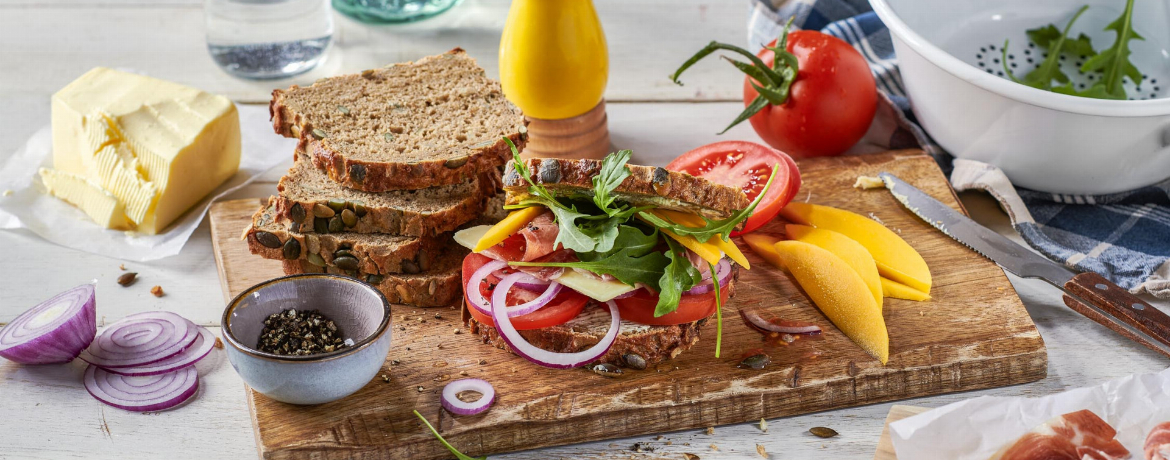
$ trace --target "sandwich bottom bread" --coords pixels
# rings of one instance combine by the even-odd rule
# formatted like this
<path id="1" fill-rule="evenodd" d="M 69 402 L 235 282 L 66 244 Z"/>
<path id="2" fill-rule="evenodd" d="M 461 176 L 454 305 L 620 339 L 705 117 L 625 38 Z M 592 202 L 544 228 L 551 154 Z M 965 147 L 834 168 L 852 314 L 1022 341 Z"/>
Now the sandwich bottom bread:
<path id="1" fill-rule="evenodd" d="M 543 367 L 562 368 L 604 364 L 641 368 L 663 362 L 696 345 L 706 324 L 715 322 L 716 354 L 721 342 L 722 307 L 732 298 L 739 269 L 750 269 L 750 264 L 729 238 L 759 202 L 749 201 L 741 190 L 662 168 L 628 165 L 629 151 L 616 152 L 601 160 L 520 159 L 516 149 L 504 175 L 505 204 L 510 213 L 496 224 L 464 228 L 454 235 L 454 240 L 471 251 L 462 261 L 463 321 L 484 343 L 510 351 Z"/>

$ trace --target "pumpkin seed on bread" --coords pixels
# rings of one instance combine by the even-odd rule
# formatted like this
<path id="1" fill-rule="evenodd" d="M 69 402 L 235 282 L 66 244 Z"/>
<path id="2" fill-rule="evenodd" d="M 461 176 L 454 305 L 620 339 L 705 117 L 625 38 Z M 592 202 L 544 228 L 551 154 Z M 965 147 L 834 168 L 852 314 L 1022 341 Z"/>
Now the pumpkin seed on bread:
<path id="1" fill-rule="evenodd" d="M 461 247 L 453 246 L 438 256 L 430 270 L 414 274 L 397 273 L 381 274 L 358 272 L 356 277 L 372 285 L 385 295 L 389 303 L 413 305 L 421 307 L 439 307 L 452 305 L 459 301 L 462 293 L 461 267 L 463 259 L 468 252 Z M 350 274 L 333 266 L 319 267 L 306 260 L 283 260 L 283 267 L 286 274 L 317 273 Z"/>
<path id="2" fill-rule="evenodd" d="M 275 132 L 287 137 L 298 138 L 314 164 L 342 186 L 369 192 L 424 188 L 463 183 L 501 166 L 511 155 L 505 136 L 521 147 L 527 139 L 526 122 L 520 110 L 506 100 L 498 83 L 486 77 L 482 68 L 461 49 L 457 48 L 446 53 L 356 74 L 326 78 L 306 87 L 293 86 L 285 90 L 275 90 L 269 107 Z"/>

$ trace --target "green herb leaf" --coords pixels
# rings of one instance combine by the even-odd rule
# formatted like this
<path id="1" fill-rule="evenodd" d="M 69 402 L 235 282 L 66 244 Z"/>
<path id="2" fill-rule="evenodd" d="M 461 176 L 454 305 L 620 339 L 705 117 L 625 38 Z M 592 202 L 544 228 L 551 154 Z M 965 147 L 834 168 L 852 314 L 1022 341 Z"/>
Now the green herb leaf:
<path id="1" fill-rule="evenodd" d="M 611 251 L 618 236 L 618 225 L 626 220 L 623 219 L 610 217 L 602 220 L 588 220 L 583 224 L 578 226 L 581 232 L 595 240 L 594 252 L 607 252 Z"/>
<path id="2" fill-rule="evenodd" d="M 680 236 L 688 235 L 693 236 L 700 242 L 708 242 L 712 236 L 718 236 L 724 240 L 729 241 L 731 231 L 741 222 L 749 217 L 766 194 L 776 175 L 772 174 L 759 194 L 751 204 L 745 208 L 734 212 L 727 219 L 713 220 L 700 216 L 707 223 L 702 227 L 693 228 L 668 221 L 648 212 L 639 212 L 638 216 L 655 227 L 666 229 Z M 775 164 L 772 170 L 777 170 L 779 164 Z"/>
<path id="3" fill-rule="evenodd" d="M 1022 80 L 1017 78 L 1009 68 L 1007 56 L 1009 43 L 1006 39 L 1001 50 L 1001 61 L 1008 77 L 1015 82 L 1039 89 L 1048 90 L 1052 88 L 1052 79 L 1062 84 L 1069 83 L 1069 78 L 1060 68 L 1060 55 L 1065 50 L 1065 46 L 1072 41 L 1066 39 L 1072 26 L 1088 8 L 1086 4 L 1080 8 L 1065 27 L 1063 31 L 1057 31 L 1054 37 L 1055 26 L 1051 25 L 1042 28 L 1028 31 L 1030 39 L 1034 35 L 1033 41 L 1043 41 L 1048 51 L 1048 57 L 1038 66 L 1027 74 Z M 1091 43 L 1087 47 L 1092 50 Z M 1083 45 L 1073 45 L 1079 48 Z M 1088 38 L 1084 37 L 1087 43 Z"/>
<path id="4" fill-rule="evenodd" d="M 1113 30 L 1116 34 L 1116 40 L 1112 46 L 1086 61 L 1081 68 L 1081 72 L 1104 71 L 1101 80 L 1093 86 L 1103 86 L 1104 93 L 1098 91 L 1094 94 L 1106 94 L 1108 99 L 1126 99 L 1126 95 L 1123 85 L 1123 77 L 1129 77 L 1135 84 L 1142 82 L 1142 73 L 1129 60 L 1130 51 L 1128 43 L 1132 40 L 1145 40 L 1132 27 L 1134 0 L 1127 0 L 1126 7 L 1122 15 L 1107 26 L 1104 30 Z"/>
<path id="5" fill-rule="evenodd" d="M 592 178 L 594 190 L 594 196 L 593 200 L 597 207 L 608 215 L 612 216 L 620 210 L 620 208 L 610 208 L 614 200 L 610 193 L 617 189 L 624 180 L 629 177 L 631 173 L 627 163 L 633 153 L 629 150 L 622 150 L 608 155 L 602 160 L 600 172 Z"/>
<path id="6" fill-rule="evenodd" d="M 525 207 L 537 205 L 545 206 L 554 214 L 558 227 L 558 233 L 554 244 L 562 244 L 565 248 L 578 252 L 587 252 L 594 251 L 597 243 L 594 237 L 582 231 L 576 224 L 577 218 L 588 217 L 585 213 L 579 212 L 573 207 L 567 207 L 559 202 L 554 198 L 546 198 L 542 196 L 533 196 L 519 203 L 518 207 Z"/>
<path id="7" fill-rule="evenodd" d="M 657 289 L 659 281 L 669 263 L 668 256 L 656 251 L 645 252 L 642 245 L 628 247 L 619 247 L 614 251 L 594 260 L 574 262 L 508 262 L 514 266 L 532 266 L 578 268 L 602 275 L 609 275 L 630 286 L 634 286 L 639 283 Z M 624 225 L 636 232 L 641 234 L 641 231 Z M 656 232 L 652 237 L 657 239 Z M 643 233 L 642 238 L 647 238 Z"/>
<path id="8" fill-rule="evenodd" d="M 669 263 L 661 273 L 661 277 L 658 281 L 659 298 L 655 308 L 654 316 L 659 317 L 677 310 L 682 294 L 701 281 L 701 273 L 690 263 L 685 254 L 685 249 L 671 238 L 664 238 L 669 248 L 664 257 L 669 259 Z"/>
<path id="9" fill-rule="evenodd" d="M 1060 30 L 1054 24 L 1050 24 L 1043 27 L 1032 29 L 1026 31 L 1029 40 L 1045 50 L 1050 50 L 1053 45 L 1063 36 Z M 1068 38 L 1063 44 L 1062 50 L 1073 55 L 1090 57 L 1097 54 L 1092 45 L 1091 40 L 1086 34 L 1082 33 L 1075 39 Z"/>
<path id="10" fill-rule="evenodd" d="M 714 287 L 716 307 L 717 328 L 717 332 L 715 347 L 715 357 L 718 358 L 720 357 L 722 329 L 721 300 L 720 281 L 716 276 L 717 272 L 715 264 L 708 263 Z"/>
<path id="11" fill-rule="evenodd" d="M 463 454 L 445 440 L 429 422 L 416 410 L 412 412 L 425 424 L 441 443 L 443 445 L 459 460 L 486 460 L 487 456 L 477 457 L 471 457 Z"/>
<path id="12" fill-rule="evenodd" d="M 630 257 L 641 257 L 655 250 L 659 243 L 659 233 L 655 228 L 650 234 L 646 234 L 637 227 L 626 225 L 619 225 L 617 229 L 618 235 L 615 241 L 614 247 L 606 251 L 598 251 L 586 253 L 578 253 L 577 258 L 583 261 L 595 261 L 606 257 L 620 250 L 624 250 Z"/>

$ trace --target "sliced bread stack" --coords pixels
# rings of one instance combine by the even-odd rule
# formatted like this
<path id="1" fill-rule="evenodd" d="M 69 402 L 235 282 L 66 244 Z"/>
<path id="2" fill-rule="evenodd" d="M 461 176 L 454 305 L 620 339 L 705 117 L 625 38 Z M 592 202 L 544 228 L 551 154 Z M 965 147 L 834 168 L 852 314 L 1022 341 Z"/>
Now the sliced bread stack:
<path id="1" fill-rule="evenodd" d="M 487 78 L 482 69 L 460 48 L 443 54 L 355 74 L 322 79 L 312 85 L 273 91 L 270 111 L 276 133 L 298 139 L 293 166 L 278 184 L 278 194 L 256 213 L 245 237 L 253 254 L 282 261 L 286 274 L 330 272 L 357 277 L 378 288 L 391 302 L 423 306 L 449 306 L 461 300 L 461 264 L 468 251 L 452 241 L 452 232 L 462 226 L 492 222 L 502 217 L 501 168 L 511 155 L 505 136 L 521 148 L 527 139 L 524 117 L 503 95 L 499 84 Z"/>

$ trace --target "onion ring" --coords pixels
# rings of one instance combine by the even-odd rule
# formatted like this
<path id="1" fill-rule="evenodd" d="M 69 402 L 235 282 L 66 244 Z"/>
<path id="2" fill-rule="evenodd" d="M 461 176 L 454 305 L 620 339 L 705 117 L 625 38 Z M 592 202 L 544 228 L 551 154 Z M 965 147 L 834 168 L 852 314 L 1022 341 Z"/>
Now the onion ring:
<path id="1" fill-rule="evenodd" d="M 497 306 L 502 306 L 506 311 L 508 317 L 515 317 L 530 313 L 543 307 L 549 303 L 560 291 L 562 287 L 561 283 L 554 282 L 550 283 L 542 294 L 536 298 L 528 302 L 515 306 L 507 306 L 507 295 L 512 286 L 517 283 L 518 280 L 527 275 L 522 273 L 513 273 L 503 277 L 497 285 L 493 293 L 490 305 L 492 310 L 495 310 Z M 489 315 L 491 312 L 482 312 Z"/>
<path id="2" fill-rule="evenodd" d="M 181 352 L 165 359 L 148 364 L 133 367 L 111 368 L 105 370 L 117 374 L 127 376 L 149 376 L 162 374 L 178 370 L 194 364 L 209 354 L 214 347 L 216 338 L 207 328 L 197 326 L 198 335 L 191 345 Z"/>
<path id="3" fill-rule="evenodd" d="M 197 326 L 179 315 L 169 312 L 146 312 L 130 315 L 106 328 L 80 356 L 85 361 L 106 369 L 117 367 L 135 367 L 160 361 L 180 353 L 193 343 L 198 336 Z"/>
<path id="4" fill-rule="evenodd" d="M 442 407 L 457 415 L 472 415 L 480 413 L 491 407 L 496 396 L 494 388 L 489 382 L 476 378 L 467 378 L 450 382 L 443 388 L 441 401 Z M 465 391 L 476 391 L 482 395 L 478 400 L 471 402 L 462 401 L 456 396 Z"/>
<path id="5" fill-rule="evenodd" d="M 480 283 L 486 279 L 487 275 L 499 269 L 507 266 L 507 262 L 493 260 L 486 263 L 475 271 L 471 276 L 465 288 L 466 296 L 472 306 L 486 314 L 490 314 L 490 306 L 486 304 L 489 300 L 484 298 L 480 293 L 479 287 Z"/>
<path id="6" fill-rule="evenodd" d="M 822 328 L 816 324 L 796 321 L 791 321 L 776 319 L 768 320 L 763 318 L 757 310 L 751 309 L 740 310 L 740 314 L 748 325 L 756 329 L 766 332 L 772 332 L 790 334 L 803 334 L 814 335 L 822 332 Z"/>
<path id="7" fill-rule="evenodd" d="M 574 353 L 561 353 L 544 350 L 533 345 L 524 339 L 511 323 L 511 319 L 500 309 L 493 310 L 492 315 L 497 331 L 510 350 L 522 357 L 536 364 L 546 367 L 558 369 L 564 369 L 575 368 L 596 361 L 605 355 L 616 341 L 620 328 L 621 319 L 617 306 L 611 301 L 605 302 L 611 317 L 611 325 L 607 333 L 598 343 L 586 350 Z"/>
<path id="8" fill-rule="evenodd" d="M 727 286 L 731 272 L 730 262 L 725 258 L 722 258 L 716 266 L 716 275 L 718 275 L 720 286 Z M 707 293 L 714 289 L 712 278 L 708 275 L 701 284 L 696 285 L 684 293 L 686 295 L 694 295 Z"/>
<path id="9" fill-rule="evenodd" d="M 84 376 L 84 386 L 93 397 L 108 405 L 129 411 L 137 412 L 158 411 L 175 407 L 194 396 L 198 389 L 198 373 L 195 368 L 190 366 L 173 372 L 150 376 L 124 376 L 112 373 L 91 364 L 86 370 Z"/>

